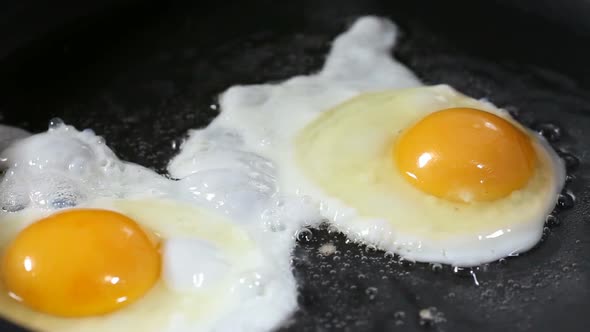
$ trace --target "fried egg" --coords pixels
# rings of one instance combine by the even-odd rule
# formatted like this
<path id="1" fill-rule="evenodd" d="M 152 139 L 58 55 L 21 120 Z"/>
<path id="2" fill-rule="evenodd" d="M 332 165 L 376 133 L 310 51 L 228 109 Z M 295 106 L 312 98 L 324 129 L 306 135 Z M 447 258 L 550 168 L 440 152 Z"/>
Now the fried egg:
<path id="1" fill-rule="evenodd" d="M 484 263 L 527 250 L 540 239 L 545 218 L 552 209 L 564 182 L 564 165 L 543 138 L 523 128 L 504 111 L 485 101 L 474 100 L 446 86 L 425 87 L 413 73 L 390 55 L 399 31 L 390 20 L 374 17 L 364 17 L 357 20 L 350 29 L 336 38 L 322 70 L 315 74 L 294 77 L 281 83 L 230 87 L 219 99 L 221 113 L 207 128 L 192 131 L 181 152 L 169 165 L 170 174 L 187 174 L 197 163 L 196 153 L 213 144 L 210 136 L 220 132 L 234 140 L 232 147 L 244 153 L 257 155 L 275 168 L 279 192 L 301 196 L 318 205 L 322 216 L 355 241 L 374 245 L 410 260 L 466 266 Z"/>
<path id="2" fill-rule="evenodd" d="M 32 329 L 43 331 L 203 331 L 266 331 L 277 327 L 296 307 L 296 288 L 289 264 L 290 251 L 294 242 L 290 233 L 272 231 L 267 227 L 277 219 L 279 196 L 257 188 L 263 183 L 238 172 L 226 172 L 223 178 L 197 171 L 181 180 L 171 180 L 141 166 L 120 161 L 99 136 L 88 130 L 80 132 L 67 125 L 56 123 L 48 132 L 30 136 L 12 144 L 0 155 L 3 174 L 0 189 L 0 315 Z M 249 183 L 251 187 L 241 186 L 240 196 L 227 194 L 243 183 Z M 281 207 L 297 205 L 281 198 Z"/>
<path id="3" fill-rule="evenodd" d="M 479 102 L 463 95 L 447 86 L 437 86 L 364 94 L 326 112 L 302 131 L 296 140 L 296 156 L 298 167 L 321 191 L 316 194 L 324 197 L 325 210 L 338 227 L 344 228 L 366 241 L 412 260 L 467 266 L 481 264 L 525 251 L 539 242 L 545 220 L 554 207 L 565 180 L 564 164 L 547 143 L 538 135 L 521 127 L 505 112 L 488 103 Z"/>

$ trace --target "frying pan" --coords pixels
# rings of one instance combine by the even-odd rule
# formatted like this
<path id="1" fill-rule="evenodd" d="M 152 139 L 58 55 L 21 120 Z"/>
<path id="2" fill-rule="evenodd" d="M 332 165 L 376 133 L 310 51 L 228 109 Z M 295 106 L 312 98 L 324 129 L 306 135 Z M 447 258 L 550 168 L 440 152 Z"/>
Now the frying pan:
<path id="1" fill-rule="evenodd" d="M 526 254 L 470 269 L 406 262 L 369 247 L 355 245 L 325 225 L 298 239 L 292 262 L 293 272 L 299 284 L 299 309 L 280 331 L 586 331 L 590 309 L 590 166 L 587 154 L 590 146 L 590 19 L 590 4 L 586 1 L 414 1 L 304 1 L 268 2 L 185 2 L 91 1 L 80 4 L 73 1 L 42 2 L 26 1 L 2 9 L 0 65 L 0 121 L 36 132 L 45 130 L 51 117 L 58 117 L 79 128 L 93 128 L 124 159 L 162 171 L 189 129 L 205 126 L 215 115 L 216 95 L 231 85 L 276 81 L 319 70 L 332 38 L 362 14 L 375 14 L 393 18 L 404 33 L 395 54 L 428 84 L 447 83 L 474 97 L 486 98 L 510 111 L 523 124 L 543 132 L 568 163 L 569 183 L 556 211 L 557 218 L 548 223 L 541 243 Z M 326 257 L 317 251 L 326 242 L 336 246 L 337 252 Z M 10 332 L 25 331 L 2 320 L 0 330 Z"/>

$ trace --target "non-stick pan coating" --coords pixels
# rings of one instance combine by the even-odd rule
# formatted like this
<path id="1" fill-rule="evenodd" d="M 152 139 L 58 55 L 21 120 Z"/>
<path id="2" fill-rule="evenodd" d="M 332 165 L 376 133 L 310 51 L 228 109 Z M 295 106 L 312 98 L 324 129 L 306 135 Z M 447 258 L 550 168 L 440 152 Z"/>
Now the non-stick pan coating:
<path id="1" fill-rule="evenodd" d="M 590 82 L 587 47 L 590 36 L 575 35 L 570 21 L 566 26 L 492 3 L 459 7 L 453 1 L 439 6 L 430 2 L 330 1 L 285 2 L 281 5 L 268 1 L 236 4 L 232 3 L 133 8 L 81 28 L 45 46 L 26 49 L 1 63 L 0 114 L 4 122 L 36 131 L 44 130 L 49 120 L 56 116 L 80 128 L 91 128 L 103 136 L 121 158 L 163 171 L 188 129 L 205 126 L 215 115 L 215 96 L 230 85 L 276 81 L 319 70 L 331 40 L 359 15 L 376 14 L 392 17 L 405 33 L 395 54 L 428 83 L 447 83 L 476 98 L 486 98 L 510 110 L 526 125 L 553 133 L 555 148 L 566 152 L 572 179 L 566 188 L 576 197 L 572 208 L 566 198 L 555 222 L 549 225 L 543 242 L 527 254 L 470 270 L 398 262 L 397 257 L 386 257 L 383 252 L 347 242 L 344 237 L 326 229 L 314 230 L 311 236 L 301 236 L 293 258 L 294 273 L 300 285 L 299 309 L 283 331 L 528 331 L 586 331 L 590 309 L 590 189 L 588 152 L 590 148 Z M 328 242 L 334 244 L 338 252 L 325 256 L 317 250 Z M 0 324 L 0 331 L 17 331 Z M 561 131 L 549 130 L 552 124 Z"/>

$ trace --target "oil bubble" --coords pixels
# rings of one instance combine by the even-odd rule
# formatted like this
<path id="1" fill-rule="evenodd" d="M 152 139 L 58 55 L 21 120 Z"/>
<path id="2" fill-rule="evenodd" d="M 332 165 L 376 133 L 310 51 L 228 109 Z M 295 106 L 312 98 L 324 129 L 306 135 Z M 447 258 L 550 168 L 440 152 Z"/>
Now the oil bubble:
<path id="1" fill-rule="evenodd" d="M 551 214 L 546 217 L 546 222 L 547 226 L 551 227 L 555 227 L 560 225 L 561 221 L 556 215 Z"/>
<path id="2" fill-rule="evenodd" d="M 569 209 L 573 207 L 575 203 L 575 197 L 571 192 L 567 191 L 565 192 L 560 194 L 558 198 L 557 206 L 562 209 Z"/>
<path id="3" fill-rule="evenodd" d="M 378 289 L 375 287 L 368 287 L 365 292 L 369 299 L 370 300 L 374 300 L 378 292 Z"/>
<path id="4" fill-rule="evenodd" d="M 419 312 L 419 323 L 421 326 L 437 324 L 442 323 L 446 321 L 444 314 L 435 307 L 428 307 L 430 308 L 421 309 Z"/>
<path id="5" fill-rule="evenodd" d="M 52 118 L 49 122 L 49 130 L 52 130 L 61 127 L 63 124 L 64 126 L 64 121 L 62 119 L 55 117 L 56 118 Z"/>
<path id="6" fill-rule="evenodd" d="M 561 128 L 555 124 L 551 123 L 540 123 L 535 126 L 535 130 L 549 142 L 557 142 L 562 137 L 563 133 Z"/>
<path id="7" fill-rule="evenodd" d="M 571 153 L 566 151 L 558 151 L 559 156 L 564 160 L 567 172 L 572 172 L 578 168 L 580 162 L 578 158 Z"/>
<path id="8" fill-rule="evenodd" d="M 377 251 L 377 247 L 374 245 L 371 244 L 366 246 L 365 251 L 368 253 L 373 253 Z"/>
<path id="9" fill-rule="evenodd" d="M 303 243 L 307 243 L 311 241 L 313 237 L 313 233 L 310 229 L 306 228 L 302 228 L 296 232 L 296 240 L 299 242 Z"/>

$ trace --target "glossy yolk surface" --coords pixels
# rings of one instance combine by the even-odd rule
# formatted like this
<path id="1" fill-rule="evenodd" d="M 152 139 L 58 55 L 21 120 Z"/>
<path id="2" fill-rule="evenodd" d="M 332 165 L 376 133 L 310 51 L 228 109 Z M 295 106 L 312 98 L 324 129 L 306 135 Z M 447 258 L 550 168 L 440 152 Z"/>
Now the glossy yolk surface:
<path id="1" fill-rule="evenodd" d="M 0 262 L 0 275 L 11 297 L 38 311 L 59 316 L 75 317 L 105 314 L 116 310 L 138 299 L 148 291 L 160 277 L 161 259 L 157 246 L 134 220 L 113 211 L 89 209 L 76 209 L 54 214 L 38 221 L 25 228 L 8 247 Z"/>
<path id="2" fill-rule="evenodd" d="M 402 133 L 394 144 L 393 156 L 398 168 L 407 180 L 422 191 L 441 198 L 457 202 L 490 201 L 504 197 L 526 185 L 534 172 L 537 158 L 529 136 L 508 121 L 491 113 L 475 109 L 465 108 L 451 108 L 432 113 L 425 117 Z"/>

